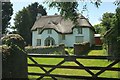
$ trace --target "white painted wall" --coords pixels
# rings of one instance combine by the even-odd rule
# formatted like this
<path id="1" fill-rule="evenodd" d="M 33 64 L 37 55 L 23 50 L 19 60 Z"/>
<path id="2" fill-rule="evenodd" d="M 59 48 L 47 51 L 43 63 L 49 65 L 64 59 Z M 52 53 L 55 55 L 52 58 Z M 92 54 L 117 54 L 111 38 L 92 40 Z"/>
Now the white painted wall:
<path id="1" fill-rule="evenodd" d="M 41 45 L 44 46 L 44 42 L 46 38 L 50 36 L 51 37 L 55 40 L 55 44 L 58 45 L 61 43 L 63 43 L 68 47 L 73 47 L 73 46 L 75 42 L 75 36 L 83 36 L 83 41 L 86 42 L 90 42 L 91 45 L 94 44 L 94 36 L 93 31 L 89 28 L 82 28 L 83 31 L 82 34 L 78 34 L 77 30 L 75 27 L 73 30 L 73 34 L 66 34 L 65 36 L 65 40 L 62 40 L 62 35 L 57 33 L 56 31 L 52 29 L 52 34 L 48 34 L 47 30 L 45 30 L 41 33 L 43 34 L 38 34 L 37 31 L 33 31 L 32 34 L 33 35 L 32 38 L 32 46 L 36 46 L 37 41 L 36 43 L 37 39 L 41 39 Z"/>
<path id="2" fill-rule="evenodd" d="M 52 34 L 48 34 L 47 30 L 45 30 L 41 33 L 43 34 L 38 34 L 38 33 L 37 29 L 36 31 L 33 31 L 32 34 L 32 46 L 36 46 L 37 44 L 37 39 L 41 39 L 41 46 L 45 46 L 44 45 L 45 42 L 44 42 L 47 37 L 52 37 L 55 41 L 56 46 L 58 43 L 59 45 L 59 35 L 58 37 L 59 34 L 54 30 L 52 30 Z"/>
<path id="3" fill-rule="evenodd" d="M 90 41 L 91 45 L 90 46 L 94 45 L 95 43 L 94 33 L 90 28 L 90 32 L 89 30 L 90 34 L 89 33 L 90 38 Z"/>

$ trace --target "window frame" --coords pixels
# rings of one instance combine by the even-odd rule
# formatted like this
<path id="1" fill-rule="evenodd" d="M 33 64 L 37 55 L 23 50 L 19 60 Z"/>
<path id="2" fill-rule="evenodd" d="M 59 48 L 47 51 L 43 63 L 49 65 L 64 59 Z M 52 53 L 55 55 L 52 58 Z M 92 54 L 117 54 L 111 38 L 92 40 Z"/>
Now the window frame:
<path id="1" fill-rule="evenodd" d="M 84 36 L 75 36 L 75 43 L 80 43 L 84 42 Z M 78 42 L 78 37 L 80 40 Z"/>
<path id="2" fill-rule="evenodd" d="M 52 34 L 52 29 L 48 29 L 48 34 Z"/>
<path id="3" fill-rule="evenodd" d="M 65 40 L 66 38 L 65 34 L 62 34 L 62 40 Z"/>
<path id="4" fill-rule="evenodd" d="M 41 46 L 41 39 L 37 39 L 36 42 L 37 40 L 36 45 L 37 46 Z"/>
<path id="5" fill-rule="evenodd" d="M 78 34 L 82 34 L 83 33 L 82 28 L 77 28 Z"/>
<path id="6" fill-rule="evenodd" d="M 42 29 L 39 28 L 38 30 L 38 34 L 41 34 Z"/>

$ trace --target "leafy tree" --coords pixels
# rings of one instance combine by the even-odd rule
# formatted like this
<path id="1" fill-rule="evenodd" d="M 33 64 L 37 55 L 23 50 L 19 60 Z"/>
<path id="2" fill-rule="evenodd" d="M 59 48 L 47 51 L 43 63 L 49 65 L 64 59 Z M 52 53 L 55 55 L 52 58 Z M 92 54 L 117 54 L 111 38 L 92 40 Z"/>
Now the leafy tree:
<path id="1" fill-rule="evenodd" d="M 77 24 L 78 12 L 77 14 L 78 9 L 77 11 L 78 4 L 77 0 L 74 0 L 74 2 L 70 1 L 72 2 L 62 2 L 62 0 L 56 1 L 58 0 L 54 0 L 54 2 L 52 2 L 46 1 L 45 3 L 49 4 L 50 9 L 52 7 L 56 7 L 62 16 L 64 16 L 65 19 L 69 18 L 70 19 L 76 24 Z M 89 0 L 90 2 L 91 3 L 95 5 L 97 7 L 99 7 L 101 5 L 102 1 L 100 0 Z M 118 6 L 120 6 L 120 1 L 119 0 L 115 0 L 114 4 Z M 86 3 L 83 7 L 84 11 L 85 10 L 87 9 L 87 5 Z M 85 0 L 83 0 L 83 1 L 84 1 Z M 61 1 L 61 2 L 60 3 L 60 1 Z M 75 1 L 76 1 L 76 2 L 75 3 Z"/>
<path id="2" fill-rule="evenodd" d="M 101 32 L 101 24 L 97 24 L 92 27 L 94 27 L 97 34 L 100 34 Z"/>
<path id="3" fill-rule="evenodd" d="M 10 24 L 10 22 L 9 22 L 13 13 L 13 7 L 12 9 L 13 4 L 12 6 L 11 2 L 2 2 L 2 34 L 5 34 L 7 31 L 6 27 L 7 28 L 8 28 Z"/>
<path id="4" fill-rule="evenodd" d="M 19 34 L 23 37 L 26 42 L 27 46 L 28 44 L 31 45 L 32 41 L 32 36 L 31 29 L 34 24 L 35 20 L 36 22 L 36 17 L 39 12 L 41 15 L 47 15 L 46 11 L 45 10 L 42 5 L 40 5 L 36 2 L 34 3 L 30 4 L 32 5 L 27 5 L 29 6 L 25 8 L 25 7 L 20 11 L 17 13 L 14 20 L 15 20 L 15 24 L 14 22 L 15 26 L 14 30 L 15 29 L 16 29 L 18 34 Z"/>
<path id="5" fill-rule="evenodd" d="M 101 24 L 105 27 L 106 31 L 110 29 L 110 28 L 114 26 L 112 25 L 115 17 L 115 14 L 113 13 L 109 13 L 107 12 L 103 14 L 101 21 L 102 21 Z"/>
<path id="6" fill-rule="evenodd" d="M 71 19 L 77 26 L 77 21 L 79 14 L 78 16 L 78 11 L 77 6 L 78 8 L 78 4 L 77 0 L 76 1 L 76 3 L 75 0 L 74 1 L 74 2 L 70 1 L 72 2 L 57 2 L 57 0 L 54 1 L 56 2 L 50 2 L 46 1 L 46 3 L 48 3 L 50 8 L 55 7 L 59 10 L 57 11 L 60 11 L 60 13 L 63 17 L 64 16 L 65 19 L 69 19 L 67 18 Z M 100 7 L 99 6 L 101 2 L 101 0 L 97 0 L 93 2 L 94 1 L 90 0 L 91 2 L 92 3 L 96 5 L 96 7 Z M 83 7 L 84 9 L 88 9 L 85 7 L 87 7 L 86 3 Z"/>
<path id="7" fill-rule="evenodd" d="M 78 17 L 78 12 L 77 14 L 78 9 L 77 11 L 78 3 L 76 2 L 53 2 L 49 4 L 49 7 L 57 7 L 58 11 L 60 11 L 60 13 L 63 17 L 64 16 L 65 19 L 70 18 L 74 23 L 78 22 L 76 20 Z"/>
<path id="8" fill-rule="evenodd" d="M 94 25 L 94 27 L 96 31 L 96 33 L 98 33 L 102 35 L 104 35 L 106 31 L 114 27 L 115 25 L 115 20 L 116 18 L 115 13 L 111 13 L 105 12 L 107 13 L 104 13 L 102 17 L 101 22 L 100 24 Z"/>
<path id="9" fill-rule="evenodd" d="M 114 34 L 118 36 L 116 36 L 117 40 L 117 51 L 119 56 L 120 54 L 120 45 L 119 47 L 120 43 L 120 8 L 119 6 L 116 10 L 116 15 L 115 28 L 115 33 L 117 34 Z"/>

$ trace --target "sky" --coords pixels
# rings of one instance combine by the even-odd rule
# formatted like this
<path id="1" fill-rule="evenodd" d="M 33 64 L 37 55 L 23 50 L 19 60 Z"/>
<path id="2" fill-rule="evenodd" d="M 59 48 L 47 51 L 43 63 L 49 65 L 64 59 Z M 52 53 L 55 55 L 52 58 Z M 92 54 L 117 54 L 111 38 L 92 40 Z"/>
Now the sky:
<path id="1" fill-rule="evenodd" d="M 118 7 L 114 5 L 113 2 L 114 1 L 106 1 L 102 2 L 100 6 L 98 7 L 100 8 L 95 7 L 95 5 L 90 3 L 86 1 L 87 2 L 78 1 L 79 5 L 78 6 L 78 11 L 80 14 L 83 6 L 83 5 L 87 3 L 87 7 L 88 11 L 83 12 L 83 15 L 88 18 L 91 24 L 94 25 L 100 23 L 100 19 L 102 18 L 103 13 L 108 12 L 114 13 L 116 8 Z M 26 0 L 21 1 L 23 0 L 19 1 L 15 0 L 11 0 L 11 2 L 13 5 L 13 10 L 14 10 L 11 21 L 10 21 L 12 26 L 13 24 L 14 26 L 14 20 L 13 20 L 15 16 L 15 15 L 18 11 L 23 9 L 23 7 L 27 7 L 28 5 L 37 1 L 38 0 L 28 0 L 24 1 Z M 39 1 L 41 0 L 38 1 L 40 5 L 41 3 L 45 9 L 46 8 L 47 15 L 55 15 L 53 14 L 58 13 L 59 14 L 58 10 L 55 8 L 51 8 L 51 10 L 48 6 L 48 4 L 43 4 L 43 0 Z"/>

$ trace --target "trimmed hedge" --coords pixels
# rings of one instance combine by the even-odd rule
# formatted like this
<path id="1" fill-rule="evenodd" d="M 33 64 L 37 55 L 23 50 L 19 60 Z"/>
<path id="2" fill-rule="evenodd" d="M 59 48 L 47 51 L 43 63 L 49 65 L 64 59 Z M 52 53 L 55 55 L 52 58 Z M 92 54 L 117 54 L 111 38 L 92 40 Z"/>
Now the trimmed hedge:
<path id="1" fill-rule="evenodd" d="M 27 80 L 27 55 L 26 55 L 24 50 L 25 46 L 25 44 L 24 40 L 20 35 L 16 34 L 11 34 L 9 35 L 8 35 L 2 38 L 2 40 L 5 45 L 2 46 L 2 77 L 3 79 L 10 78 L 26 78 Z"/>

